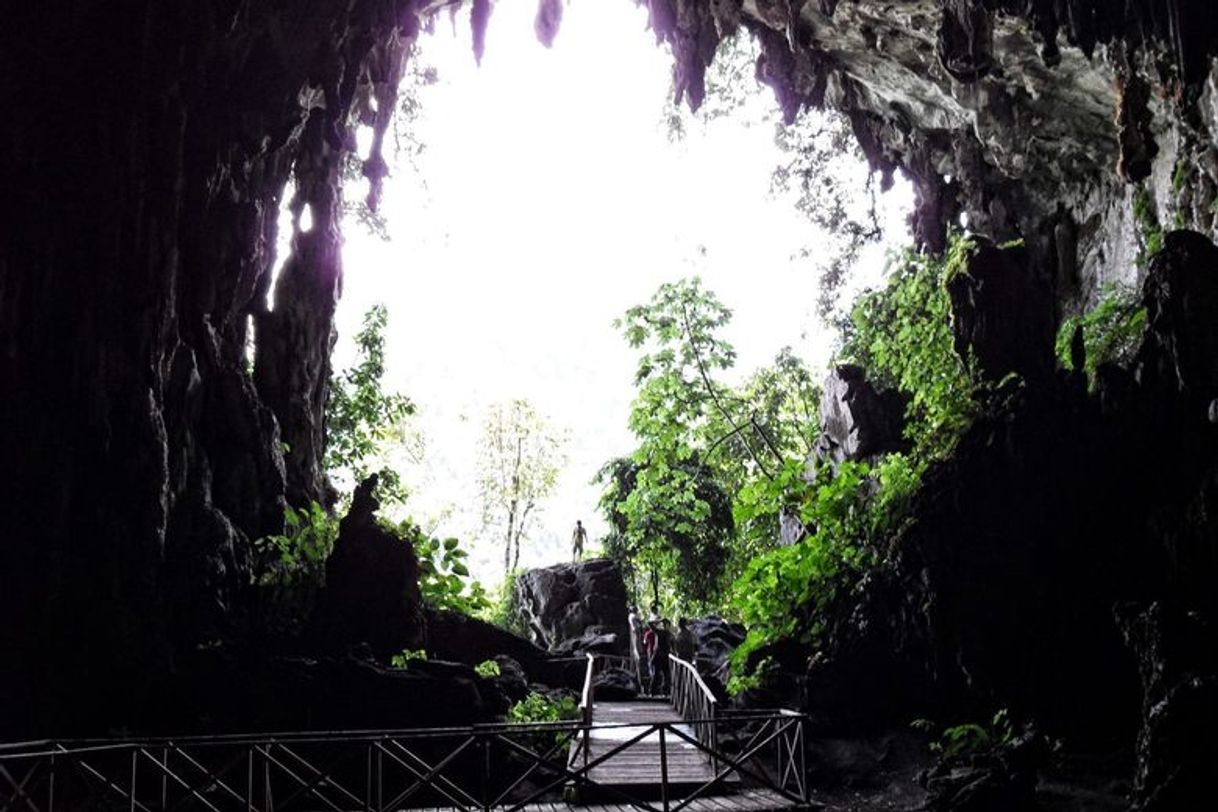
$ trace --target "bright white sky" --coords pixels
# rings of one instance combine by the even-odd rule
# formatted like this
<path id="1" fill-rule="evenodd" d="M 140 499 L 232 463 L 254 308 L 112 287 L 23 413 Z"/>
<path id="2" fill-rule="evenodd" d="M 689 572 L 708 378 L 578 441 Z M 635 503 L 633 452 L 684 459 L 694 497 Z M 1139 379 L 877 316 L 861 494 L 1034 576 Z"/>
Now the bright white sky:
<path id="1" fill-rule="evenodd" d="M 740 375 L 768 362 L 786 344 L 821 369 L 827 360 L 832 340 L 815 318 L 817 272 L 809 261 L 791 258 L 817 235 L 789 201 L 769 196 L 770 171 L 782 160 L 765 117 L 775 107 L 768 89 L 757 89 L 742 115 L 691 127 L 684 142 L 671 144 L 661 118 L 670 83 L 670 58 L 646 29 L 646 11 L 624 1 L 569 4 L 552 50 L 535 42 L 532 2 L 499 2 L 492 15 L 482 67 L 473 62 L 466 14 L 452 27 L 445 16 L 422 45 L 422 61 L 438 69 L 439 82 L 420 91 L 423 114 L 411 127 L 425 146 L 416 175 L 404 161 L 387 182 L 383 207 L 393 241 L 383 242 L 352 222 L 346 225 L 344 294 L 338 313 L 337 364 L 348 363 L 361 316 L 376 301 L 389 306 L 388 385 L 407 394 L 421 407 L 417 422 L 427 445 L 425 464 L 409 469 L 413 516 L 468 541 L 479 533 L 474 462 L 485 409 L 494 402 L 522 397 L 572 435 L 558 492 L 540 515 L 521 564 L 549 564 L 569 554 L 570 529 L 582 518 L 594 542 L 604 530 L 590 481 L 603 463 L 634 448 L 626 425 L 636 358 L 611 323 L 630 306 L 647 301 L 661 283 L 696 273 L 736 314 L 726 337 L 738 349 Z M 502 552 L 491 539 L 475 544 L 472 569 L 490 588 L 501 579 Z M 881 253 L 869 255 L 860 278 L 876 279 Z M 908 205 L 908 191 L 889 193 L 885 204 L 897 211 Z"/>

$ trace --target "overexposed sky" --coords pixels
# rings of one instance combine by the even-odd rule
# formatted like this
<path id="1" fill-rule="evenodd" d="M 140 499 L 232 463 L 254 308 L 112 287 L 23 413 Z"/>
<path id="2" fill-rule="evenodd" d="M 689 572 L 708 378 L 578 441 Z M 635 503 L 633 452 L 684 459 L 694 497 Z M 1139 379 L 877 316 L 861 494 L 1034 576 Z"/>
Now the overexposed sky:
<path id="1" fill-rule="evenodd" d="M 534 3 L 498 2 L 492 14 L 481 68 L 473 60 L 466 12 L 451 26 L 446 15 L 421 45 L 421 61 L 436 68 L 439 81 L 418 91 L 423 113 L 410 127 L 425 149 L 413 169 L 403 162 L 387 182 L 382 207 L 393 240 L 385 243 L 353 222 L 346 224 L 344 296 L 339 306 L 337 364 L 347 363 L 363 311 L 378 301 L 389 306 L 388 385 L 408 394 L 420 407 L 417 423 L 426 443 L 425 464 L 409 469 L 414 516 L 439 523 L 437 531 L 470 541 L 478 532 L 474 461 L 485 409 L 496 401 L 524 397 L 571 436 L 558 492 L 540 515 L 521 564 L 550 564 L 567 554 L 571 528 L 581 518 L 595 541 L 605 529 L 595 508 L 598 490 L 588 483 L 601 465 L 635 446 L 626 426 L 636 356 L 611 325 L 629 306 L 647 301 L 661 283 L 696 273 L 736 314 L 725 337 L 737 347 L 741 377 L 789 344 L 819 369 L 827 361 L 831 338 L 815 318 L 817 275 L 814 263 L 792 258 L 817 235 L 787 199 L 774 199 L 769 192 L 771 171 L 782 159 L 766 116 L 775 107 L 768 88 L 753 92 L 741 115 L 692 126 L 683 142 L 671 143 L 661 118 L 670 83 L 671 59 L 646 28 L 646 11 L 622 2 L 570 3 L 552 50 L 537 44 L 533 30 Z M 490 540 L 475 546 L 473 570 L 492 588 L 501 576 L 502 551 Z M 862 278 L 876 278 L 882 255 L 876 250 L 864 262 Z M 901 184 L 885 203 L 897 211 L 909 203 Z"/>

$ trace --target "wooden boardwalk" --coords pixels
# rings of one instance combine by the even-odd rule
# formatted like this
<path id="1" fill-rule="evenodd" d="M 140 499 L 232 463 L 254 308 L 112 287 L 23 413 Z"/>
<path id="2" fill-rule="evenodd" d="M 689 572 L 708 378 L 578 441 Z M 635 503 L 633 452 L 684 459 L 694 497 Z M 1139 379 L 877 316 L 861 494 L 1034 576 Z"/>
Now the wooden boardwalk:
<path id="1" fill-rule="evenodd" d="M 693 732 L 669 704 L 658 701 L 595 703 L 593 710 L 593 722 L 602 725 L 628 725 L 624 727 L 595 728 L 590 732 L 588 757 L 591 762 L 642 733 L 647 726 L 659 723 L 670 723 L 693 738 Z M 594 783 L 609 786 L 661 785 L 660 735 L 653 731 L 648 736 L 609 758 L 589 771 L 589 777 Z M 668 734 L 664 737 L 668 784 L 673 785 L 688 785 L 699 786 L 712 780 L 714 775 L 711 763 L 704 752 L 676 736 Z"/>
<path id="2" fill-rule="evenodd" d="M 793 809 L 792 803 L 774 791 L 765 789 L 750 789 L 731 794 L 694 798 L 680 812 L 780 812 Z M 638 808 L 629 804 L 576 804 L 564 802 L 550 803 L 534 803 L 523 806 L 515 812 L 638 812 Z M 455 807 L 412 808 L 409 812 L 463 812 Z M 498 812 L 507 812 L 511 807 L 504 806 L 493 808 Z M 813 804 L 807 809 L 814 810 L 822 808 L 819 804 Z"/>

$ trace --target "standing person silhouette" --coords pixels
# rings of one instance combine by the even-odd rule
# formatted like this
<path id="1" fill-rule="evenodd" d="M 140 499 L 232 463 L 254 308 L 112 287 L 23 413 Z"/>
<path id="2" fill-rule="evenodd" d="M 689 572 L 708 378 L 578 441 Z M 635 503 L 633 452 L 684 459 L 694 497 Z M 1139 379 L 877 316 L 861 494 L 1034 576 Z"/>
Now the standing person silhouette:
<path id="1" fill-rule="evenodd" d="M 577 520 L 576 526 L 572 536 L 573 561 L 579 561 L 582 556 L 587 539 L 587 534 L 582 525 L 582 520 Z"/>
<path id="2" fill-rule="evenodd" d="M 672 636 L 670 630 L 670 622 L 664 618 L 661 622 L 652 626 L 655 632 L 655 644 L 650 654 L 651 676 L 649 693 L 653 696 L 667 695 L 670 691 L 669 655 L 672 650 Z"/>

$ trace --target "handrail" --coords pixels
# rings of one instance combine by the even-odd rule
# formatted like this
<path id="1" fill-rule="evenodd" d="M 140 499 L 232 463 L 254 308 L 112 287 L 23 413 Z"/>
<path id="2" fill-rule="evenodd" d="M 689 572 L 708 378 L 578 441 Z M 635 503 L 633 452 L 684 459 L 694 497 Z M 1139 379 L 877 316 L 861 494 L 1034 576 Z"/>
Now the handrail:
<path id="1" fill-rule="evenodd" d="M 592 711 L 594 703 L 594 681 L 596 673 L 596 659 L 593 654 L 587 653 L 586 658 L 585 680 L 581 694 L 580 710 L 582 719 L 585 725 L 590 724 Z"/>
<path id="2" fill-rule="evenodd" d="M 695 664 L 669 653 L 670 663 L 672 667 L 671 684 L 671 702 L 675 710 L 685 719 L 690 722 L 698 739 L 704 745 L 709 758 L 710 753 L 717 752 L 717 735 L 718 701 L 702 678 Z"/>
<path id="3" fill-rule="evenodd" d="M 613 746 L 607 751 L 561 759 L 565 746 L 579 747 L 590 726 L 575 722 L 522 725 L 479 725 L 461 729 L 267 735 L 130 740 L 111 743 L 108 749 L 95 742 L 73 748 L 62 743 L 26 742 L 16 744 L 37 747 L 38 751 L 0 751 L 0 808 L 44 812 L 113 806 L 157 812 L 187 807 L 217 810 L 296 808 L 300 803 L 337 809 L 399 810 L 405 801 L 432 806 L 438 800 L 468 812 L 514 812 L 571 782 L 647 812 L 681 812 L 695 797 L 703 797 L 727 777 L 772 790 L 794 805 L 809 801 L 803 750 L 804 715 L 791 713 L 743 714 L 731 717 L 733 724 L 746 722 L 752 739 L 729 754 L 717 751 L 685 731 L 715 720 L 692 719 L 681 725 L 673 722 L 593 724 L 593 729 L 625 728 L 627 736 L 610 736 Z M 592 770 L 655 737 L 695 745 L 715 761 L 714 779 L 690 791 L 662 778 L 662 804 L 658 806 L 624 788 L 592 779 Z"/>

